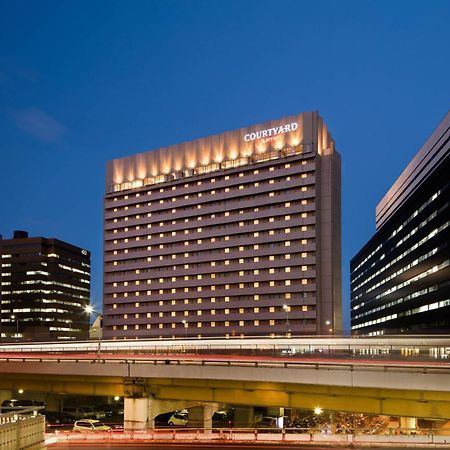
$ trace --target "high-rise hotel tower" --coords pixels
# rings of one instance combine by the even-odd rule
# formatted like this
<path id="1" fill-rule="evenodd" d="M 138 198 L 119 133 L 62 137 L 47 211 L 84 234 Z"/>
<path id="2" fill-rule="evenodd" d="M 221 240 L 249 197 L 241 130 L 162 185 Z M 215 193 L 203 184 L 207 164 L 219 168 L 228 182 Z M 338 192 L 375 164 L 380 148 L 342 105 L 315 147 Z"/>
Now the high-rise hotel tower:
<path id="1" fill-rule="evenodd" d="M 105 197 L 104 242 L 104 337 L 120 339 L 223 336 L 269 336 L 333 334 L 341 332 L 341 201 L 340 156 L 322 119 L 315 111 L 296 115 L 111 161 L 107 164 L 107 189 Z"/>

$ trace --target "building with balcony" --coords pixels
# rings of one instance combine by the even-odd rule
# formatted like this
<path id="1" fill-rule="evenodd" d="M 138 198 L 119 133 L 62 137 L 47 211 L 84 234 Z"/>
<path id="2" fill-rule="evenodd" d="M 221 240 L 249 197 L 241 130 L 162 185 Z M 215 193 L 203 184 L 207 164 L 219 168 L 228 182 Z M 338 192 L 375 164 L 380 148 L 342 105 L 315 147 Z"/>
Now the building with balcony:
<path id="1" fill-rule="evenodd" d="M 220 336 L 224 337 L 332 334 L 341 332 L 341 203 L 340 156 L 322 118 L 315 112 L 308 112 L 111 161 L 107 164 L 107 184 L 104 205 L 104 280 L 103 337 L 117 339 Z"/>
<path id="2" fill-rule="evenodd" d="M 90 302 L 90 255 L 88 251 L 56 239 L 48 239 L 41 237 L 29 237 L 27 232 L 15 231 L 12 239 L 0 239 L 1 320 L 0 333 L 1 341 L 38 341 L 88 339 L 89 317 L 84 310 Z"/>
<path id="3" fill-rule="evenodd" d="M 450 142 L 450 114 L 449 112 L 376 207 L 376 233 L 351 261 L 351 325 L 353 334 L 372 335 L 407 333 L 450 333 Z"/>

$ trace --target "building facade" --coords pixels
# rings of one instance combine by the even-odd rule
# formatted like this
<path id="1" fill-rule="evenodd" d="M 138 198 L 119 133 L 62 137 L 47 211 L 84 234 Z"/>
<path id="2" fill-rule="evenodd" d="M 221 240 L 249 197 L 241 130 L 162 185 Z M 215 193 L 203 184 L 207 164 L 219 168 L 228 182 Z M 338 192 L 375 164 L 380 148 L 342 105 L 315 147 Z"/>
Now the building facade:
<path id="1" fill-rule="evenodd" d="M 111 161 L 107 164 L 107 189 L 105 197 L 104 236 L 104 338 L 120 339 L 183 337 L 332 334 L 341 332 L 340 156 L 334 149 L 334 142 L 318 113 L 303 113 L 297 115 Z"/>
<path id="2" fill-rule="evenodd" d="M 450 333 L 450 159 L 450 114 L 449 112 L 377 206 L 376 213 L 377 232 L 351 261 L 351 318 L 352 334 L 373 335 L 408 333 Z"/>
<path id="3" fill-rule="evenodd" d="M 1 319 L 0 333 L 2 341 L 38 341 L 87 339 L 89 330 L 89 316 L 84 310 L 90 302 L 90 252 L 56 239 L 48 239 L 41 237 L 28 237 L 28 233 L 23 231 L 15 231 L 12 239 L 0 239 Z"/>

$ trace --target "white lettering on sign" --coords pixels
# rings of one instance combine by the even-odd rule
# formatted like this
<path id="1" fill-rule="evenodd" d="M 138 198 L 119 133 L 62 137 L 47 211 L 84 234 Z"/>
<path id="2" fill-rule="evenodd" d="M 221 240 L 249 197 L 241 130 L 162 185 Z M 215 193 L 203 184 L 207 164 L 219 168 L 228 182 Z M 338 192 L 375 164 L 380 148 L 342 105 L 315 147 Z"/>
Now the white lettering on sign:
<path id="1" fill-rule="evenodd" d="M 254 132 L 246 134 L 244 137 L 244 141 L 248 142 L 263 138 L 271 137 L 280 134 L 289 132 L 294 131 L 298 129 L 298 123 L 294 122 L 293 123 L 282 126 L 272 128 Z"/>

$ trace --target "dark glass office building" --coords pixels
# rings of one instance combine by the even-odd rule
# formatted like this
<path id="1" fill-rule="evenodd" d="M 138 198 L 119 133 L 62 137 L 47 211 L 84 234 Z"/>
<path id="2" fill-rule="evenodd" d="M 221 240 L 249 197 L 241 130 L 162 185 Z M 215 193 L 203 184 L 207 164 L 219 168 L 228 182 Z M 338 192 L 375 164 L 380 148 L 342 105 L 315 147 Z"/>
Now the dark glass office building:
<path id="1" fill-rule="evenodd" d="M 351 261 L 351 318 L 352 334 L 373 335 L 411 333 L 450 333 L 450 123 L 450 113 L 448 113 L 411 162 L 389 190 L 376 209 L 377 232 Z"/>
<path id="2" fill-rule="evenodd" d="M 222 336 L 226 337 L 332 334 L 341 332 L 340 158 L 325 124 L 317 112 L 307 112 L 111 161 L 107 167 L 107 190 L 105 198 L 104 245 L 104 337 L 118 339 Z"/>
<path id="3" fill-rule="evenodd" d="M 15 231 L 12 239 L 0 239 L 1 321 L 0 333 L 2 341 L 37 341 L 60 340 L 87 339 L 89 330 L 89 317 L 85 310 L 90 301 L 90 255 L 88 251 L 56 239 L 48 239 L 41 237 L 29 237 L 27 232 Z"/>

